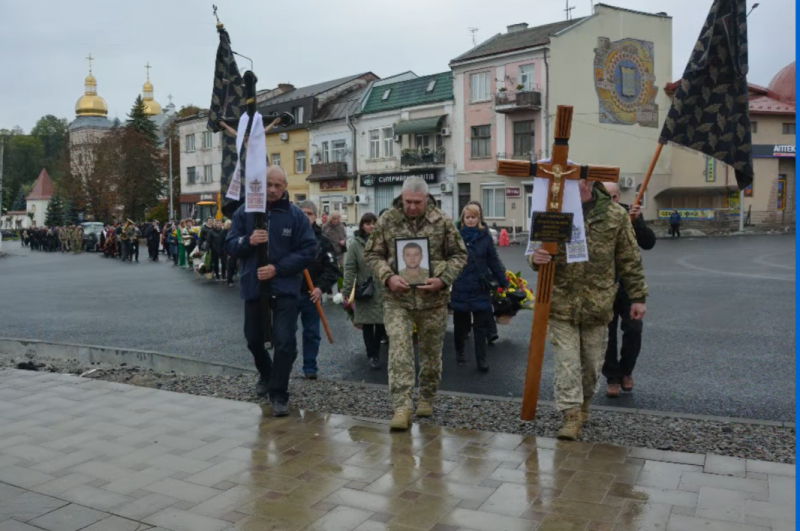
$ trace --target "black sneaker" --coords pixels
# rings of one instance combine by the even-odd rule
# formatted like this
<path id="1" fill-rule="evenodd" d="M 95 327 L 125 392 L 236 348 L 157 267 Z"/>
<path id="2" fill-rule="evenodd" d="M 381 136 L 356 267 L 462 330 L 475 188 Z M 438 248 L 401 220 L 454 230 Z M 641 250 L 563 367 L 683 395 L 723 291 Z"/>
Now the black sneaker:
<path id="1" fill-rule="evenodd" d="M 288 416 L 289 412 L 287 403 L 279 401 L 272 402 L 273 416 L 278 417 L 283 417 Z"/>
<path id="2" fill-rule="evenodd" d="M 499 340 L 499 335 L 495 334 L 496 335 L 492 335 L 488 340 L 488 344 L 491 345 L 495 343 L 495 342 Z"/>
<path id="3" fill-rule="evenodd" d="M 262 376 L 259 379 L 256 385 L 256 393 L 259 397 L 263 397 L 267 395 L 268 391 L 269 381 Z"/>
<path id="4" fill-rule="evenodd" d="M 317 380 L 318 378 L 317 373 L 307 373 L 305 374 L 304 375 L 304 379 L 311 380 Z"/>
<path id="5" fill-rule="evenodd" d="M 380 362 L 378 358 L 370 358 L 369 363 L 371 369 L 374 370 L 380 370 L 381 366 Z"/>

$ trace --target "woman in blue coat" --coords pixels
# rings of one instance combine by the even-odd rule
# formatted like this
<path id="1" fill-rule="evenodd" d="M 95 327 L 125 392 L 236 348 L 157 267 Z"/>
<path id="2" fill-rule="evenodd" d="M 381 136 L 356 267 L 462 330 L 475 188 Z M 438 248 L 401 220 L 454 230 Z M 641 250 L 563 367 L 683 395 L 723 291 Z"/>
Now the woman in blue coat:
<path id="1" fill-rule="evenodd" d="M 450 305 L 453 311 L 455 348 L 458 364 L 466 363 L 464 352 L 465 341 L 471 325 L 475 343 L 475 352 L 478 369 L 482 372 L 487 372 L 489 368 L 486 358 L 486 351 L 490 326 L 493 316 L 491 293 L 492 286 L 506 288 L 508 284 L 505 275 L 505 271 L 500 261 L 490 233 L 482 223 L 480 209 L 475 205 L 467 205 L 461 213 L 460 233 L 468 251 L 467 265 L 453 284 Z"/>

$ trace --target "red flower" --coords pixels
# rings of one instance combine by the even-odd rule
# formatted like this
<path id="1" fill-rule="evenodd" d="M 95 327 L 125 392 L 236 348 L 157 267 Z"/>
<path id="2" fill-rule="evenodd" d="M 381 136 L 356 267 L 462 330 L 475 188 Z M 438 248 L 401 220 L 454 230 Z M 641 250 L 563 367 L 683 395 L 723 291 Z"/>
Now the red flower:
<path id="1" fill-rule="evenodd" d="M 503 288 L 498 287 L 496 290 L 496 292 L 502 294 L 504 290 L 503 289 Z"/>

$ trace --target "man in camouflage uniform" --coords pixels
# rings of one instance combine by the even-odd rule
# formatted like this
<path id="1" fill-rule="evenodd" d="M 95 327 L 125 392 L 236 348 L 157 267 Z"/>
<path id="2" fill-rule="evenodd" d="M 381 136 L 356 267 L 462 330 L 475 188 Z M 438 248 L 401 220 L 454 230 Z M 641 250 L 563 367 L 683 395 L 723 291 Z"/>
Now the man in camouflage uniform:
<path id="1" fill-rule="evenodd" d="M 412 341 L 414 326 L 417 326 L 420 364 L 418 416 L 432 416 L 432 404 L 441 376 L 441 353 L 448 313 L 449 288 L 466 265 L 467 255 L 466 248 L 452 220 L 437 207 L 424 180 L 411 176 L 404 182 L 402 194 L 378 220 L 365 248 L 365 261 L 372 270 L 377 281 L 389 288 L 384 291 L 384 321 L 389 340 L 389 385 L 395 414 L 390 425 L 392 429 L 406 429 L 410 428 L 413 404 L 411 396 L 415 380 L 414 346 Z M 397 263 L 395 240 L 399 238 L 428 238 L 431 275 L 422 286 L 411 287 L 394 268 Z"/>
<path id="2" fill-rule="evenodd" d="M 77 254 L 81 253 L 83 249 L 83 231 L 81 225 L 76 225 L 78 226 L 74 226 L 73 233 L 73 237 L 72 248 L 74 253 Z"/>
<path id="3" fill-rule="evenodd" d="M 567 264 L 564 244 L 560 244 L 555 259 L 555 273 L 548 332 L 548 339 L 554 348 L 555 372 L 555 396 L 557 408 L 564 414 L 564 425 L 558 433 L 560 439 L 575 440 L 579 438 L 582 424 L 588 420 L 590 403 L 595 391 L 606 348 L 608 325 L 613 316 L 613 306 L 617 291 L 615 273 L 631 300 L 631 319 L 642 320 L 646 311 L 645 299 L 647 294 L 643 269 L 634 232 L 626 210 L 613 202 L 605 188 L 586 181 L 580 181 L 579 185 L 584 214 L 584 223 L 589 261 Z M 539 248 L 528 259 L 534 269 L 551 261 L 551 255 Z"/>

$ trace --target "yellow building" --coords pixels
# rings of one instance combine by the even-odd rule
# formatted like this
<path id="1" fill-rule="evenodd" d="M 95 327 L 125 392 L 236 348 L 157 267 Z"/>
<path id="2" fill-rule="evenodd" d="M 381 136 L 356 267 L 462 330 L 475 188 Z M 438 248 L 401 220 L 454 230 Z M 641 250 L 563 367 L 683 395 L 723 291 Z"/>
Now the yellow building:
<path id="1" fill-rule="evenodd" d="M 266 136 L 267 153 L 270 163 L 281 166 L 287 174 L 288 182 L 288 189 L 290 200 L 295 203 L 308 199 L 309 187 L 306 179 L 309 174 L 309 130 L 304 128 L 298 128 L 293 130 L 270 133 Z"/>

